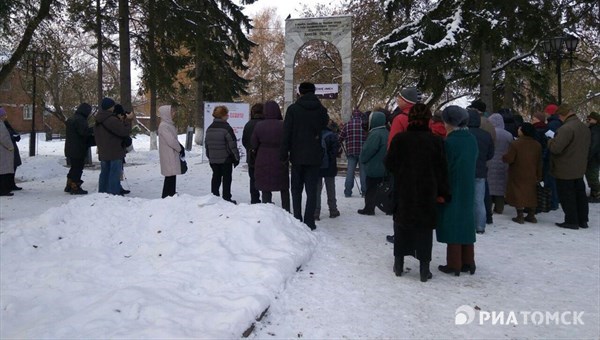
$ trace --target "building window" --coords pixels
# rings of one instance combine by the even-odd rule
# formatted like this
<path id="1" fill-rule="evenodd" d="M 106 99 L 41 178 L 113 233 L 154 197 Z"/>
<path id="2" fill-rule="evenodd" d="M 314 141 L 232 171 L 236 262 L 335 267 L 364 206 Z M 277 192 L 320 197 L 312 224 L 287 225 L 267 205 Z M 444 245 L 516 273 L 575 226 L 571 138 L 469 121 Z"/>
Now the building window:
<path id="1" fill-rule="evenodd" d="M 23 108 L 23 120 L 31 120 L 32 118 L 32 105 L 24 105 Z"/>

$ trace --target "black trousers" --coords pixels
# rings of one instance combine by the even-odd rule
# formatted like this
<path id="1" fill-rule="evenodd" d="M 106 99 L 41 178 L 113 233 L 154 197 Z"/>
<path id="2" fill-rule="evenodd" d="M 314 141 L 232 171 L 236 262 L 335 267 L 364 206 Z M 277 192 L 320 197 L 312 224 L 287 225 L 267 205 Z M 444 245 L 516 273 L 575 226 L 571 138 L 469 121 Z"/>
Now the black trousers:
<path id="1" fill-rule="evenodd" d="M 364 208 L 365 212 L 374 213 L 376 205 L 376 201 L 377 187 L 380 183 L 384 181 L 385 177 L 372 177 L 366 176 L 366 183 L 367 189 L 364 195 L 365 204 Z"/>
<path id="2" fill-rule="evenodd" d="M 226 200 L 231 200 L 231 187 L 232 179 L 233 163 L 227 163 L 219 164 L 211 163 L 210 166 L 213 172 L 212 176 L 211 185 L 211 190 L 212 194 L 216 196 L 220 196 Z M 218 193 L 222 182 L 223 187 L 222 190 L 222 196 Z"/>
<path id="3" fill-rule="evenodd" d="M 282 204 L 282 208 L 287 211 L 290 212 L 290 195 L 289 190 L 282 190 L 284 191 L 280 191 Z M 262 203 L 272 203 L 272 192 L 268 191 L 262 191 Z"/>
<path id="4" fill-rule="evenodd" d="M 163 186 L 162 194 L 162 198 L 168 197 L 170 196 L 174 196 L 176 192 L 176 175 L 172 175 L 174 176 L 165 176 Z"/>
<path id="5" fill-rule="evenodd" d="M 433 230 L 429 228 L 407 228 L 402 226 L 397 223 L 394 223 L 394 257 L 410 255 L 421 261 L 430 262 L 432 250 Z"/>
<path id="6" fill-rule="evenodd" d="M 81 181 L 82 174 L 83 172 L 85 159 L 74 158 L 70 157 L 69 159 L 70 165 L 70 169 L 66 177 L 77 183 Z"/>
<path id="7" fill-rule="evenodd" d="M 558 179 L 557 177 L 556 184 L 560 204 L 565 215 L 565 223 L 579 225 L 588 222 L 589 207 L 583 178 L 568 180 Z"/>
<path id="8" fill-rule="evenodd" d="M 0 194 L 3 195 L 10 193 L 13 189 L 12 183 L 11 180 L 11 176 L 15 174 L 3 174 L 1 175 L 0 176 Z"/>
<path id="9" fill-rule="evenodd" d="M 291 187 L 293 211 L 294 217 L 303 222 L 312 229 L 316 227 L 314 218 L 314 214 L 316 207 L 316 199 L 320 165 L 292 165 L 291 176 Z M 302 214 L 302 196 L 303 190 L 306 190 L 306 197 L 307 195 L 304 217 Z"/>
<path id="10" fill-rule="evenodd" d="M 260 196 L 260 192 L 256 189 L 255 182 L 255 169 L 254 167 L 249 165 L 248 168 L 248 172 L 250 181 L 249 183 L 250 187 L 249 187 L 251 199 L 251 204 L 257 203 L 261 203 Z"/>

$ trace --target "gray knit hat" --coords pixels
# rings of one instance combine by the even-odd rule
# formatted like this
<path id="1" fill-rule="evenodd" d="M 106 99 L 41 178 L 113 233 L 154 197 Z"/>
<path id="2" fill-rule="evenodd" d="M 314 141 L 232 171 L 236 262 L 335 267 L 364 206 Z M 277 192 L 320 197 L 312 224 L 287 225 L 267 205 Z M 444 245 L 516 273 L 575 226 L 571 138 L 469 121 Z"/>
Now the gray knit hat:
<path id="1" fill-rule="evenodd" d="M 413 104 L 417 103 L 420 99 L 421 96 L 418 90 L 414 87 L 408 87 L 403 89 L 402 89 L 400 93 L 400 97 L 407 102 Z"/>
<path id="2" fill-rule="evenodd" d="M 469 118 L 469 115 L 466 109 L 456 105 L 451 105 L 447 107 L 442 111 L 442 118 L 444 122 L 452 126 L 458 127 L 462 127 L 466 126 Z"/>

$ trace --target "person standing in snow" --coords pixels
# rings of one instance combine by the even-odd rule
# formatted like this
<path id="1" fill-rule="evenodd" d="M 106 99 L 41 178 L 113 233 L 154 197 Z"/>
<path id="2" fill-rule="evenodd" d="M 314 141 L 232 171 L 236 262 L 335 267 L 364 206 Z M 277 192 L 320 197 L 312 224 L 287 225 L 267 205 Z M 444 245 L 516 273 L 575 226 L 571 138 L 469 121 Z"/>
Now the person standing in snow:
<path id="1" fill-rule="evenodd" d="M 321 144 L 321 132 L 326 126 L 329 119 L 326 109 L 315 94 L 316 89 L 314 83 L 304 82 L 299 85 L 300 96 L 295 103 L 288 107 L 285 115 L 283 140 L 280 152 L 280 161 L 285 162 L 289 161 L 292 165 L 291 180 L 292 201 L 294 217 L 302 221 L 312 230 L 316 229 L 314 218 L 316 206 L 317 185 L 319 177 L 319 171 L 323 156 L 323 152 Z M 307 198 L 304 213 L 302 215 L 302 196 L 303 188 L 305 189 Z"/>
<path id="2" fill-rule="evenodd" d="M 544 177 L 544 187 L 551 189 L 552 193 L 551 200 L 551 210 L 557 210 L 559 207 L 559 203 L 558 190 L 556 185 L 556 181 L 555 177 L 551 174 L 550 170 L 550 162 L 551 154 L 549 150 L 545 154 L 545 160 L 548 164 L 548 171 Z M 544 108 L 544 112 L 546 116 L 547 131 L 551 131 L 555 134 L 563 124 L 559 116 L 556 112 L 558 109 L 558 105 L 551 103 Z"/>
<path id="3" fill-rule="evenodd" d="M 558 227 L 571 229 L 588 228 L 589 204 L 583 178 L 586 172 L 589 149 L 591 142 L 591 134 L 589 128 L 582 123 L 568 104 L 562 104 L 556 111 L 563 124 L 557 131 L 554 137 L 548 141 L 548 148 L 551 154 L 550 161 L 550 171 L 556 181 L 560 204 L 565 215 L 564 222 L 556 223 Z"/>
<path id="4" fill-rule="evenodd" d="M 255 166 L 256 150 L 251 147 L 251 138 L 255 127 L 257 123 L 263 120 L 263 103 L 257 103 L 252 106 L 250 110 L 250 119 L 244 126 L 242 137 L 242 144 L 246 151 L 246 159 L 248 167 L 249 183 L 249 188 L 251 199 L 250 203 L 255 204 L 261 202 L 259 190 L 255 188 Z"/>
<path id="5" fill-rule="evenodd" d="M 227 121 L 229 117 L 229 109 L 225 106 L 218 106 L 214 108 L 212 115 L 214 119 L 213 123 L 207 128 L 205 139 L 206 153 L 212 170 L 211 189 L 212 194 L 216 196 L 220 196 L 219 191 L 221 184 L 223 185 L 222 194 L 223 199 L 232 203 L 237 204 L 236 200 L 232 200 L 231 190 L 232 176 L 233 168 L 239 166 L 240 156 L 237 144 L 237 139 L 231 126 Z"/>
<path id="6" fill-rule="evenodd" d="M 135 117 L 134 112 L 127 113 L 124 119 L 119 119 L 113 112 L 116 103 L 113 99 L 106 97 L 101 101 L 101 110 L 95 115 L 96 123 L 94 127 L 94 131 L 101 168 L 99 179 L 99 185 L 98 192 L 116 195 L 122 195 L 120 181 L 123 170 L 123 160 L 126 154 L 126 150 L 123 146 L 123 140 L 130 136 L 132 125 L 132 121 Z"/>
<path id="7" fill-rule="evenodd" d="M 513 141 L 513 137 L 512 134 L 504 129 L 504 122 L 502 117 L 499 113 L 494 113 L 488 117 L 489 122 L 494 126 L 496 133 L 496 137 L 494 145 L 494 156 L 488 163 L 488 173 L 487 180 L 489 184 L 489 189 L 493 206 L 493 212 L 497 214 L 502 214 L 504 210 L 506 188 L 508 175 L 508 164 L 504 163 L 502 160 L 503 155 L 507 152 L 510 145 Z"/>
<path id="8" fill-rule="evenodd" d="M 420 93 L 416 88 L 412 87 L 408 87 L 402 89 L 396 99 L 398 114 L 393 118 L 389 134 L 387 145 L 388 147 L 391 142 L 392 138 L 398 133 L 406 131 L 408 124 L 408 115 L 410 110 L 420 99 Z"/>
<path id="9" fill-rule="evenodd" d="M 0 196 L 13 196 L 11 179 L 14 174 L 14 147 L 9 130 L 5 126 L 4 122 L 7 118 L 7 113 L 4 109 L 0 107 L 0 184 Z"/>
<path id="10" fill-rule="evenodd" d="M 532 124 L 528 123 L 524 123 L 518 130 L 519 138 L 510 144 L 508 151 L 502 158 L 503 162 L 509 164 L 509 170 L 506 199 L 507 203 L 515 207 L 517 211 L 517 216 L 511 220 L 522 225 L 525 221 L 532 223 L 538 223 L 535 214 L 537 203 L 537 191 L 536 186 L 538 182 L 542 180 L 542 147 L 535 138 L 536 131 Z M 527 209 L 527 216 L 524 218 L 524 210 Z"/>
<path id="11" fill-rule="evenodd" d="M 95 145 L 94 134 L 93 128 L 89 126 L 88 119 L 92 111 L 91 105 L 87 103 L 81 103 L 76 110 L 74 115 L 68 118 L 66 122 L 66 135 L 64 151 L 66 157 L 69 161 L 70 169 L 67 175 L 67 183 L 64 191 L 76 195 L 89 193 L 81 188 L 82 181 L 81 179 L 84 167 L 85 159 L 87 155 L 89 147 Z"/>
<path id="12" fill-rule="evenodd" d="M 323 160 L 319 172 L 319 177 L 317 189 L 315 216 L 315 220 L 320 220 L 321 200 L 321 195 L 323 187 L 323 181 L 325 184 L 327 199 L 327 203 L 329 210 L 329 218 L 335 218 L 341 215 L 337 207 L 336 193 L 335 186 L 335 177 L 338 171 L 337 166 L 337 158 L 340 153 L 340 149 L 339 138 L 337 132 L 338 128 L 336 123 L 330 120 L 327 126 L 322 132 L 321 137 L 321 141 L 323 148 Z"/>
<path id="13" fill-rule="evenodd" d="M 22 165 L 22 161 L 20 156 L 20 152 L 17 144 L 21 139 L 20 135 L 11 125 L 8 120 L 4 120 L 4 124 L 8 130 L 10 134 L 14 149 L 14 173 L 11 174 L 10 182 L 10 186 L 12 191 L 18 191 L 23 189 L 17 186 L 15 180 L 15 176 L 17 168 Z M 0 110 L 4 110 L 1 106 Z M 7 117 L 8 119 L 8 114 Z"/>
<path id="14" fill-rule="evenodd" d="M 481 117 L 478 111 L 473 109 L 467 109 L 469 116 L 468 128 L 470 133 L 476 138 L 478 146 L 478 156 L 476 165 L 475 184 L 475 210 L 476 232 L 482 235 L 485 231 L 486 223 L 486 208 L 485 204 L 486 194 L 486 184 L 488 169 L 487 162 L 493 158 L 494 154 L 494 143 L 491 135 L 480 127 L 481 121 Z"/>
<path id="15" fill-rule="evenodd" d="M 429 108 L 423 104 L 417 104 L 409 111 L 407 132 L 398 134 L 393 138 L 385 159 L 385 165 L 388 171 L 394 176 L 395 190 L 395 207 L 393 215 L 394 225 L 394 271 L 397 277 L 402 275 L 405 255 L 415 256 L 420 262 L 420 280 L 425 282 L 432 277 L 430 267 L 433 233 L 437 220 L 436 208 L 438 200 L 449 200 L 449 193 L 446 158 L 443 139 L 432 134 L 429 129 L 429 122 L 431 115 Z"/>
<path id="16" fill-rule="evenodd" d="M 438 266 L 439 271 L 459 276 L 461 271 L 466 271 L 474 274 L 476 269 L 474 260 L 475 226 L 474 203 L 476 168 L 478 152 L 477 140 L 469 131 L 467 125 L 469 114 L 464 108 L 452 105 L 445 108 L 441 114 L 446 126 L 448 134 L 444 144 L 445 148 L 448 167 L 448 179 L 451 196 L 449 200 L 445 200 L 438 208 L 438 217 L 436 227 L 436 234 L 438 242 L 447 243 L 447 264 Z"/>
<path id="17" fill-rule="evenodd" d="M 590 190 L 589 203 L 600 203 L 600 183 L 599 179 L 600 157 L 600 126 L 598 123 L 600 120 L 600 113 L 596 112 L 591 112 L 587 118 L 591 135 L 591 143 L 588 156 L 588 162 L 586 172 L 586 179 Z"/>
<path id="18" fill-rule="evenodd" d="M 377 111 L 373 111 L 369 117 L 369 133 L 360 155 L 361 166 L 365 166 L 367 190 L 364 197 L 365 203 L 364 208 L 358 210 L 357 212 L 362 215 L 375 215 L 377 186 L 384 181 L 386 173 L 384 162 L 386 152 L 389 133 L 386 128 L 386 118 L 384 113 Z"/>
<path id="19" fill-rule="evenodd" d="M 354 184 L 355 172 L 357 165 L 359 167 L 360 187 L 358 191 L 363 196 L 366 189 L 366 175 L 363 167 L 359 166 L 359 157 L 363 145 L 367 137 L 367 132 L 363 127 L 363 114 L 360 110 L 355 109 L 350 120 L 342 127 L 339 137 L 341 143 L 345 143 L 345 148 L 347 160 L 347 169 L 344 186 L 344 193 L 345 197 L 351 197 Z"/>
<path id="20" fill-rule="evenodd" d="M 161 173 L 165 177 L 161 197 L 164 198 L 176 195 L 176 176 L 181 174 L 181 165 L 180 158 L 184 153 L 184 148 L 179 142 L 177 136 L 177 129 L 173 121 L 175 113 L 170 105 L 165 105 L 158 108 L 161 121 L 158 128 L 159 146 L 159 154 Z"/>
<path id="21" fill-rule="evenodd" d="M 251 139 L 251 148 L 256 152 L 255 169 L 255 183 L 257 190 L 260 190 L 262 195 L 262 203 L 272 203 L 272 192 L 279 191 L 281 195 L 282 208 L 290 213 L 289 172 L 289 166 L 288 162 L 279 162 L 279 154 L 283 137 L 283 119 L 279 105 L 274 101 L 268 101 L 263 105 L 264 119 L 256 124 Z"/>

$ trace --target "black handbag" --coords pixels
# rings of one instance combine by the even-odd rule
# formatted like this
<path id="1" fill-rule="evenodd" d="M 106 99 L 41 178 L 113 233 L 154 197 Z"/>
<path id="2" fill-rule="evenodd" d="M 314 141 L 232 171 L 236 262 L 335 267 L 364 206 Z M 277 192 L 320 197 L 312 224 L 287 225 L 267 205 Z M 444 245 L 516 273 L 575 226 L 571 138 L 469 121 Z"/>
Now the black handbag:
<path id="1" fill-rule="evenodd" d="M 376 206 L 382 211 L 387 214 L 393 214 L 395 208 L 394 189 L 394 183 L 393 176 L 386 176 L 383 181 L 378 184 L 376 189 L 375 198 Z"/>
<path id="2" fill-rule="evenodd" d="M 543 212 L 547 212 L 551 211 L 552 197 L 552 190 L 549 188 L 543 187 L 539 182 L 536 187 L 537 191 L 537 205 L 536 212 L 538 213 Z"/>

